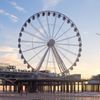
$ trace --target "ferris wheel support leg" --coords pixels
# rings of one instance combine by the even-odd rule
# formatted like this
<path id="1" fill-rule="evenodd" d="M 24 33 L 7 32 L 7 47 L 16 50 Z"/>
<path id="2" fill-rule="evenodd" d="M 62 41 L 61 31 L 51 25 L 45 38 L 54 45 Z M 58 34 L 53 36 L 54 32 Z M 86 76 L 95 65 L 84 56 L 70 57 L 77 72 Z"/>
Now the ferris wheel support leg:
<path id="1" fill-rule="evenodd" d="M 52 47 L 52 49 L 53 53 L 57 63 L 60 71 L 62 74 L 62 67 L 60 67 L 60 64 L 58 63 L 60 63 L 56 53 Z"/>
<path id="2" fill-rule="evenodd" d="M 69 74 L 69 71 L 66 67 L 63 61 L 57 51 L 55 47 L 53 45 L 52 50 L 53 52 L 56 60 L 59 68 L 61 72 L 62 76 L 63 74 L 64 76 Z"/>
<path id="3" fill-rule="evenodd" d="M 49 48 L 48 48 L 44 54 L 36 70 L 37 73 L 40 69 L 43 63 L 46 56 L 48 52 Z"/>

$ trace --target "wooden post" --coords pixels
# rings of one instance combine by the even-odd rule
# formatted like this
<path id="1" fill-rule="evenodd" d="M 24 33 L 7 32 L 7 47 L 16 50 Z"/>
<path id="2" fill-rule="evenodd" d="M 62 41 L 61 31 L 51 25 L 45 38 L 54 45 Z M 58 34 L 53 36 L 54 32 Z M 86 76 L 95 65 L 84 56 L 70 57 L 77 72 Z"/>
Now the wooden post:
<path id="1" fill-rule="evenodd" d="M 69 82 L 67 82 L 66 86 L 67 84 L 66 88 L 66 92 L 69 93 Z"/>
<path id="2" fill-rule="evenodd" d="M 76 93 L 76 82 L 74 82 L 73 87 L 73 92 Z"/>
<path id="3" fill-rule="evenodd" d="M 72 82 L 70 82 L 70 91 L 72 94 Z"/>
<path id="4" fill-rule="evenodd" d="M 3 93 L 5 91 L 4 84 L 3 85 Z"/>
<path id="5" fill-rule="evenodd" d="M 84 82 L 82 80 L 81 85 L 81 89 L 82 87 L 81 92 L 85 91 L 84 90 Z"/>
<path id="6" fill-rule="evenodd" d="M 77 91 L 79 92 L 80 91 L 79 88 L 80 82 L 78 82 L 77 85 Z"/>

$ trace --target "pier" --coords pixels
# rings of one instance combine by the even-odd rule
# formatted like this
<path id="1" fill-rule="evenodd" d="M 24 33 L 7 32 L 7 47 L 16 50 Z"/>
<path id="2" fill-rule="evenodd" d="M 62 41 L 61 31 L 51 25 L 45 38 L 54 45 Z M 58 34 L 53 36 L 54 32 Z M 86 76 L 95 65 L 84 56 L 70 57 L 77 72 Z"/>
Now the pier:
<path id="1" fill-rule="evenodd" d="M 21 88 L 22 91 L 26 91 L 27 88 L 27 92 L 31 93 L 35 93 L 39 92 L 39 93 L 43 92 L 47 92 L 48 94 L 48 92 L 53 93 L 57 92 L 62 93 L 70 93 L 87 92 L 100 92 L 100 83 L 98 78 L 96 76 L 94 79 L 94 77 L 90 79 L 81 79 L 81 75 L 80 74 L 70 75 L 66 77 L 52 77 L 48 75 L 46 74 L 48 73 L 41 73 L 43 72 L 38 73 L 38 75 L 34 72 L 16 71 L 18 72 L 14 71 L 1 71 L 0 73 L 0 77 L 1 81 L 0 82 L 0 86 L 2 90 L 2 92 L 15 92 L 19 93 Z"/>

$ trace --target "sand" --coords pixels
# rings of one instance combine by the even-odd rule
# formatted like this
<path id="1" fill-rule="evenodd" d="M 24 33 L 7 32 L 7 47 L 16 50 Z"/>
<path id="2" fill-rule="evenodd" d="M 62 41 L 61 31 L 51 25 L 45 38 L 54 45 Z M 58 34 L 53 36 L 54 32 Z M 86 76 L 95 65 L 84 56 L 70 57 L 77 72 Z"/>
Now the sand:
<path id="1" fill-rule="evenodd" d="M 0 100 L 100 100 L 100 93 L 94 92 L 93 93 L 91 92 L 92 93 L 84 92 L 82 93 L 29 93 L 27 94 L 23 93 L 22 95 L 17 93 L 0 93 Z"/>

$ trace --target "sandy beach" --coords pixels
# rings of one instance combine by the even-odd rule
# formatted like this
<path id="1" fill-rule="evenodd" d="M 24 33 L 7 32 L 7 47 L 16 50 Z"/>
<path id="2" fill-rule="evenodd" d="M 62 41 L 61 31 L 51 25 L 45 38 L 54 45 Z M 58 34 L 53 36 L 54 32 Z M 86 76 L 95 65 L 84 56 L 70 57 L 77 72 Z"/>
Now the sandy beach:
<path id="1" fill-rule="evenodd" d="M 100 93 L 94 92 L 96 93 L 92 93 L 85 92 L 81 93 L 30 93 L 26 95 L 24 92 L 21 96 L 21 94 L 13 93 L 0 93 L 0 100 L 100 100 Z"/>

